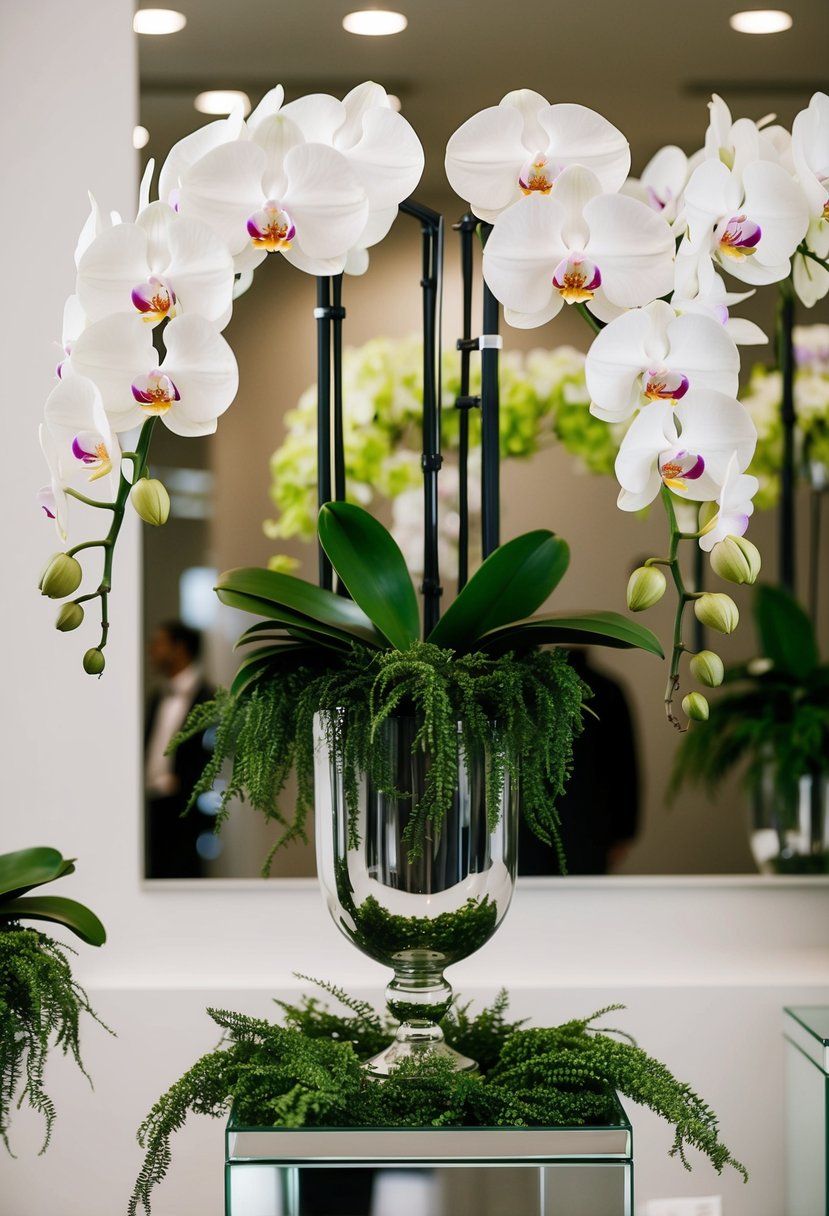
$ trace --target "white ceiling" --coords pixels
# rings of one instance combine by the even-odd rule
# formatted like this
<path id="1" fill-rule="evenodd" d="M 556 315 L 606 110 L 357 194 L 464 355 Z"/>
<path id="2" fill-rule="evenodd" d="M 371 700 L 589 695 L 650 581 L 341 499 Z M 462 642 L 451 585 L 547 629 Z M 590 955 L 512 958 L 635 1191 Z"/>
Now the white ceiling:
<path id="1" fill-rule="evenodd" d="M 789 0 L 787 7 L 795 19 L 791 31 L 771 36 L 741 36 L 728 27 L 728 15 L 741 5 L 735 0 L 571 0 L 502 0 L 389 0 L 388 6 L 404 11 L 410 22 L 405 33 L 385 38 L 356 37 L 341 30 L 341 17 L 361 3 L 338 0 L 168 0 L 189 18 L 184 31 L 167 37 L 139 37 L 142 121 L 152 135 L 146 154 L 162 159 L 170 144 L 208 119 L 193 110 L 192 97 L 204 88 L 233 87 L 246 90 L 254 102 L 275 83 L 284 84 L 288 100 L 307 92 L 328 92 L 340 96 L 362 80 L 374 79 L 402 98 L 403 111 L 420 136 L 427 151 L 427 170 L 416 197 L 437 208 L 446 206 L 448 189 L 443 179 L 443 148 L 452 131 L 476 110 L 496 103 L 508 90 L 529 86 L 553 101 L 577 101 L 603 113 L 626 134 L 632 146 L 634 172 L 663 144 L 675 142 L 690 152 L 700 145 L 707 120 L 706 102 L 712 91 L 722 93 L 735 114 L 758 118 L 773 110 L 787 125 L 817 89 L 829 90 L 829 3 L 825 0 Z"/>

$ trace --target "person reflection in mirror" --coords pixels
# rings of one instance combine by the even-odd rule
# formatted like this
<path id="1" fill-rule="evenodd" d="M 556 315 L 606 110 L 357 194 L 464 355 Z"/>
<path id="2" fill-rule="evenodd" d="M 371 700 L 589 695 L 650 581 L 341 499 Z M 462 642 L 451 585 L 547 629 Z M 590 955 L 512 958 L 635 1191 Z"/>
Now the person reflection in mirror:
<path id="1" fill-rule="evenodd" d="M 557 805 L 561 822 L 560 831 L 568 875 L 608 874 L 616 870 L 630 849 L 639 828 L 640 780 L 634 724 L 625 692 L 616 681 L 592 666 L 586 649 L 573 648 L 569 653 L 571 665 L 595 694 L 586 703 L 583 732 L 574 741 L 572 774 Z M 518 873 L 525 875 L 555 875 L 560 873 L 556 851 L 540 842 L 522 820 L 519 829 Z"/>
<path id="2" fill-rule="evenodd" d="M 203 863 L 196 848 L 199 837 L 212 832 L 212 822 L 195 808 L 183 816 L 189 797 L 209 758 L 202 735 L 198 735 L 180 745 L 172 755 L 165 754 L 169 742 L 179 731 L 193 706 L 212 698 L 214 691 L 204 677 L 200 666 L 201 634 L 176 619 L 159 624 L 149 641 L 148 656 L 151 668 L 160 679 L 160 686 L 151 696 L 147 705 L 145 740 L 146 878 L 194 878 L 203 876 Z"/>

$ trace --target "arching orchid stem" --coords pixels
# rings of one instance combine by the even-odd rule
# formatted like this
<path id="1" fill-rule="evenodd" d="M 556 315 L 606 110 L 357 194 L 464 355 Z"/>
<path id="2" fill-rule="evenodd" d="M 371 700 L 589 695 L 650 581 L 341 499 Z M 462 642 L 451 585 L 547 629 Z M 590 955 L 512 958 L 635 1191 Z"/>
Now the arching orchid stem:
<path id="1" fill-rule="evenodd" d="M 823 258 L 812 251 L 805 243 L 801 243 L 797 250 L 801 255 L 815 262 L 825 269 L 829 271 L 829 259 Z"/>
<path id="2" fill-rule="evenodd" d="M 602 323 L 590 312 L 584 303 L 576 303 L 575 307 L 590 327 L 595 335 L 599 334 L 604 327 Z"/>
<path id="3" fill-rule="evenodd" d="M 91 507 L 113 510 L 115 509 L 115 503 L 99 501 L 89 498 L 73 488 L 65 487 L 64 491 L 66 495 L 71 497 Z"/>
<path id="4" fill-rule="evenodd" d="M 103 540 L 97 540 L 82 542 L 66 550 L 66 555 L 70 557 L 74 556 L 79 552 L 83 550 L 95 547 L 106 547 L 107 541 Z"/>

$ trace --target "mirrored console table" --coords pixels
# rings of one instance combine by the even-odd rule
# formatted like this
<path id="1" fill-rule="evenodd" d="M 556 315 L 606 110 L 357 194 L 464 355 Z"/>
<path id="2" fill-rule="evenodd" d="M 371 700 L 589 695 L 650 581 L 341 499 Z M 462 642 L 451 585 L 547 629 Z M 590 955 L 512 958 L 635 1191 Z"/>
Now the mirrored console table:
<path id="1" fill-rule="evenodd" d="M 829 1103 L 829 1006 L 800 1006 L 784 1009 L 785 1067 L 786 1205 L 787 1216 L 829 1216 L 829 1127 L 826 1120 Z"/>
<path id="2" fill-rule="evenodd" d="M 232 1116 L 226 1127 L 225 1216 L 501 1216 L 506 1211 L 521 1212 L 523 1216 L 633 1216 L 633 1162 L 632 1127 L 620 1106 L 616 1123 L 607 1126 L 567 1128 L 280 1129 L 237 1126 Z"/>

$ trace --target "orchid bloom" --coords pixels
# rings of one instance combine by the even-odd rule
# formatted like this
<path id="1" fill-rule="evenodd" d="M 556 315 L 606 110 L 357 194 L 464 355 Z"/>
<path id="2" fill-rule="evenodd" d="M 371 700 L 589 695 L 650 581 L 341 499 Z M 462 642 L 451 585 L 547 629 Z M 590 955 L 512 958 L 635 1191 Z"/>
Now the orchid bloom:
<path id="1" fill-rule="evenodd" d="M 283 92 L 280 86 L 267 94 L 248 119 L 247 127 L 252 139 L 266 147 L 273 138 L 285 138 L 279 131 L 287 125 L 299 131 L 305 142 L 327 145 L 343 155 L 365 192 L 369 209 L 365 227 L 352 251 L 346 269 L 365 270 L 367 264 L 366 249 L 383 239 L 397 215 L 400 202 L 414 191 L 422 175 L 424 155 L 421 143 L 408 121 L 393 109 L 385 88 L 372 82 L 365 82 L 349 92 L 342 101 L 325 94 L 309 95 L 282 106 Z"/>
<path id="2" fill-rule="evenodd" d="M 603 193 L 598 177 L 588 169 L 577 166 L 563 170 L 557 179 L 555 192 L 549 198 L 536 192 L 520 200 L 500 216 L 486 244 L 483 261 L 484 278 L 496 297 L 504 304 L 507 322 L 520 328 L 532 328 L 552 319 L 566 303 L 583 302 L 598 318 L 609 321 L 628 308 L 644 305 L 672 289 L 674 241 L 668 224 L 645 205 L 628 197 Z"/>
<path id="3" fill-rule="evenodd" d="M 707 552 L 711 551 L 715 544 L 729 536 L 743 536 L 748 528 L 749 519 L 754 509 L 753 498 L 759 488 L 758 478 L 740 472 L 737 461 L 737 456 L 733 453 L 728 465 L 723 483 L 718 494 L 716 512 L 703 529 L 699 541 L 700 548 Z"/>
<path id="4" fill-rule="evenodd" d="M 197 220 L 179 215 L 166 203 L 156 202 L 143 209 L 135 223 L 123 223 L 102 231 L 88 246 L 79 259 L 77 289 L 78 299 L 90 323 L 114 313 L 124 312 L 133 307 L 144 320 L 153 325 L 180 312 L 199 314 L 223 329 L 231 317 L 234 274 L 233 260 L 226 246 L 211 228 Z"/>
<path id="5" fill-rule="evenodd" d="M 682 314 L 697 314 L 712 318 L 722 325 L 734 343 L 738 345 L 759 345 L 769 341 L 766 335 L 755 323 L 743 318 L 735 318 L 730 315 L 730 306 L 744 301 L 754 295 L 754 289 L 741 293 L 728 292 L 721 276 L 717 273 L 707 252 L 692 252 L 686 240 L 680 244 L 675 264 L 675 287 L 670 302 L 676 312 Z"/>
<path id="6" fill-rule="evenodd" d="M 754 123 L 744 118 L 730 126 L 727 143 L 718 145 L 720 156 L 703 160 L 692 173 L 685 189 L 685 205 L 689 245 L 694 252 L 706 254 L 735 277 L 749 283 L 766 284 L 786 278 L 790 271 L 790 259 L 808 227 L 808 208 L 804 192 L 777 161 L 774 143 L 763 136 Z M 712 136 L 710 127 L 705 147 L 724 137 L 722 131 Z"/>
<path id="7" fill-rule="evenodd" d="M 809 215 L 809 224 L 805 239 L 808 249 L 825 263 L 829 257 L 829 95 L 817 92 L 812 98 L 808 107 L 799 113 L 794 121 L 792 133 L 792 156 L 798 179 L 807 199 Z M 793 282 L 798 298 L 809 308 L 829 293 L 829 268 L 812 258 L 798 252 L 795 256 L 793 267 Z"/>
<path id="8" fill-rule="evenodd" d="M 60 476 L 57 443 L 45 423 L 39 425 L 39 438 L 41 449 L 49 469 L 50 483 L 37 492 L 37 501 L 46 518 L 53 520 L 60 540 L 65 544 L 68 534 L 68 499 Z"/>
<path id="9" fill-rule="evenodd" d="M 576 165 L 587 167 L 598 179 L 602 192 L 613 193 L 620 189 L 630 169 L 629 145 L 622 133 L 598 113 L 578 104 L 549 104 L 543 96 L 525 88 L 507 94 L 497 106 L 487 108 L 467 120 L 452 136 L 447 144 L 445 168 L 451 186 L 460 197 L 468 200 L 475 215 L 490 223 L 515 202 L 528 194 L 550 195 L 563 169 Z"/>
<path id="10" fill-rule="evenodd" d="M 221 334 L 207 320 L 194 314 L 173 318 L 164 330 L 165 357 L 161 365 L 152 341 L 152 332 L 136 315 L 116 314 L 90 325 L 78 338 L 66 363 L 72 376 L 84 376 L 95 383 L 114 431 L 127 431 L 152 416 L 159 416 L 169 431 L 187 437 L 215 433 L 218 417 L 230 406 L 238 388 L 238 370 L 233 353 Z"/>
<path id="11" fill-rule="evenodd" d="M 639 178 L 629 178 L 622 188 L 622 192 L 643 201 L 664 218 L 674 228 L 682 228 L 684 224 L 684 215 L 682 211 L 683 193 L 689 174 L 690 159 L 678 146 L 669 145 L 660 149 L 649 161 Z"/>
<path id="12" fill-rule="evenodd" d="M 736 454 L 738 471 L 742 474 L 750 462 L 756 443 L 756 431 L 747 412 L 737 400 L 715 390 L 700 388 L 688 392 L 675 406 L 665 402 L 655 402 L 635 416 L 622 442 L 614 468 L 621 487 L 617 505 L 624 511 L 637 511 L 648 505 L 664 485 L 679 497 L 697 501 L 712 501 L 718 498 L 732 455 Z"/>
<path id="13" fill-rule="evenodd" d="M 594 340 L 586 358 L 585 370 L 587 387 L 591 397 L 591 413 L 608 422 L 622 422 L 636 411 L 654 402 L 679 403 L 692 388 L 711 388 L 733 397 L 738 389 L 739 352 L 723 326 L 709 317 L 691 314 L 681 315 L 662 300 L 656 300 L 644 308 L 629 311 L 608 324 Z"/>
<path id="14" fill-rule="evenodd" d="M 44 412 L 45 425 L 53 441 L 57 473 L 64 487 L 84 485 L 84 493 L 89 495 L 91 483 L 102 481 L 112 499 L 116 497 L 120 476 L 121 455 L 119 443 L 111 428 L 99 390 L 91 380 L 76 374 L 60 379 L 48 397 Z"/>

